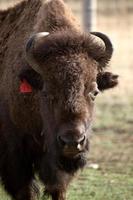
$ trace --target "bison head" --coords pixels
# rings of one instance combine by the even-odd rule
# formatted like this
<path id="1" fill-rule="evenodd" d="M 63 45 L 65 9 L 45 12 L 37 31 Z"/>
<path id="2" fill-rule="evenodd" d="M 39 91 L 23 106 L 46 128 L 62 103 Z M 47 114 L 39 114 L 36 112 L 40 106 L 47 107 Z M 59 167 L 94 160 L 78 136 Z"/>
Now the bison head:
<path id="1" fill-rule="evenodd" d="M 113 50 L 112 45 L 108 37 L 101 33 L 95 33 L 85 34 L 68 31 L 62 31 L 50 34 L 48 33 L 38 33 L 31 37 L 28 42 L 26 48 L 26 59 L 31 68 L 21 73 L 21 78 L 25 78 L 32 86 L 36 91 L 39 98 L 40 110 L 43 122 L 42 134 L 44 134 L 46 150 L 51 156 L 54 155 L 59 158 L 58 166 L 67 171 L 73 171 L 83 166 L 86 160 L 86 153 L 89 148 L 89 138 L 93 114 L 94 101 L 100 90 L 101 91 L 113 87 L 117 84 L 117 80 L 118 76 L 108 72 L 103 72 L 112 55 Z"/>

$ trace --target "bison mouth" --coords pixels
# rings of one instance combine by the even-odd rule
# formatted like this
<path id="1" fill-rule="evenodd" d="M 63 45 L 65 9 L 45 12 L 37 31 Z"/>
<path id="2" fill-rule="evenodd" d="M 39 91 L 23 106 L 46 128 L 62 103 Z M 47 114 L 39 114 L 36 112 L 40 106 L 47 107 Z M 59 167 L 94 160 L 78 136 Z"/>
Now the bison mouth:
<path id="1" fill-rule="evenodd" d="M 87 156 L 89 149 L 89 140 L 86 144 L 86 145 L 83 149 L 79 150 L 79 149 L 73 147 L 65 148 L 61 151 L 60 150 L 60 154 L 58 151 L 59 158 L 58 161 L 58 165 L 60 169 L 67 172 L 68 173 L 73 173 L 79 169 L 81 169 L 86 165 L 87 161 Z"/>
<path id="2" fill-rule="evenodd" d="M 78 169 L 82 169 L 86 164 L 87 160 L 87 156 L 86 153 L 79 153 L 72 157 L 73 154 L 72 153 L 71 151 L 70 153 L 71 156 L 68 156 L 69 155 L 68 153 L 67 156 L 66 156 L 62 155 L 60 155 L 59 159 L 58 166 L 61 170 L 66 171 L 68 173 L 73 173 L 77 171 Z"/>
<path id="3" fill-rule="evenodd" d="M 68 148 L 64 149 L 62 153 L 62 157 L 64 157 L 68 159 L 73 160 L 78 159 L 84 156 L 85 154 L 85 150 L 81 149 L 83 150 L 80 150 L 76 148 L 69 148 L 67 149 Z"/>

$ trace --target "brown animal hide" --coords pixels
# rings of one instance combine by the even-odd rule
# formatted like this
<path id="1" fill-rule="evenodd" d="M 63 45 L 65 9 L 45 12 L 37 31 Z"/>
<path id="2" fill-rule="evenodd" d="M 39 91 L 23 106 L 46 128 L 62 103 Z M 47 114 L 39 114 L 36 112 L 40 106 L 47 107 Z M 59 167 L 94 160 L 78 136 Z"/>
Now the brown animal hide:
<path id="1" fill-rule="evenodd" d="M 44 194 L 48 195 L 54 200 L 65 200 L 65 196 L 68 185 L 74 175 L 77 171 L 85 166 L 89 149 L 89 141 L 91 130 L 91 125 L 93 118 L 93 113 L 94 101 L 99 92 L 116 86 L 118 82 L 118 77 L 110 72 L 106 72 L 106 68 L 112 56 L 113 50 L 112 43 L 106 35 L 97 32 L 91 33 L 84 33 L 70 11 L 62 0 L 25 0 L 15 6 L 4 11 L 0 11 L 0 174 L 1 180 L 7 192 L 16 200 L 34 200 L 39 191 L 35 179 L 35 173 L 42 181 L 45 188 Z M 29 83 L 30 93 L 24 93 L 25 89 L 20 91 L 21 83 Z M 44 34 L 39 32 L 49 32 Z"/>

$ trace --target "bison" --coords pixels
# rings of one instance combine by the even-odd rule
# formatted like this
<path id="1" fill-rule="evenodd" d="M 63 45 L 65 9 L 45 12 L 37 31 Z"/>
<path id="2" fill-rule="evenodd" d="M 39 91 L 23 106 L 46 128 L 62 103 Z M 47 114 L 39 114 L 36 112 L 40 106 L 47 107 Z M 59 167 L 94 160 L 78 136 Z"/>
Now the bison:
<path id="1" fill-rule="evenodd" d="M 98 32 L 88 33 L 84 33 L 69 10 L 66 6 L 63 0 L 25 0 L 17 5 L 6 10 L 0 11 L 0 177 L 5 189 L 11 196 L 14 200 L 31 200 L 36 199 L 36 193 L 38 193 L 38 189 L 36 181 L 36 174 L 45 186 L 44 194 L 48 195 L 54 200 L 65 200 L 65 194 L 68 185 L 76 171 L 84 167 L 87 161 L 87 156 L 89 149 L 89 139 L 93 115 L 94 101 L 99 92 L 116 86 L 118 82 L 118 76 L 106 71 L 106 68 L 112 56 L 113 48 L 111 42 L 107 36 Z"/>

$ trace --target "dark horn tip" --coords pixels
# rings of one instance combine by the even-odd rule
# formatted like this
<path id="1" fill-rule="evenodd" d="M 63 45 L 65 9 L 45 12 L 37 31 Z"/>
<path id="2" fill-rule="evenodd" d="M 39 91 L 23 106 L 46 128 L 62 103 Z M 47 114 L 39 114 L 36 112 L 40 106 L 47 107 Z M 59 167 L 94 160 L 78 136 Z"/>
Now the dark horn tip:
<path id="1" fill-rule="evenodd" d="M 90 32 L 91 34 L 99 37 L 102 39 L 103 38 L 108 38 L 106 39 L 110 40 L 108 36 L 105 34 L 101 32 Z"/>
<path id="2" fill-rule="evenodd" d="M 103 41 L 105 45 L 105 49 L 106 47 L 105 51 L 105 55 L 106 55 L 103 61 L 103 65 L 107 65 L 107 64 L 110 60 L 112 56 L 113 52 L 113 46 L 111 41 L 109 37 L 106 35 L 100 32 L 90 32 L 91 34 L 98 37 L 102 40 L 103 40 Z"/>
<path id="3" fill-rule="evenodd" d="M 107 35 L 100 32 L 90 32 L 91 34 L 96 36 L 103 40 L 105 44 L 106 45 L 111 46 L 109 47 L 113 49 L 112 43 L 110 39 Z"/>

